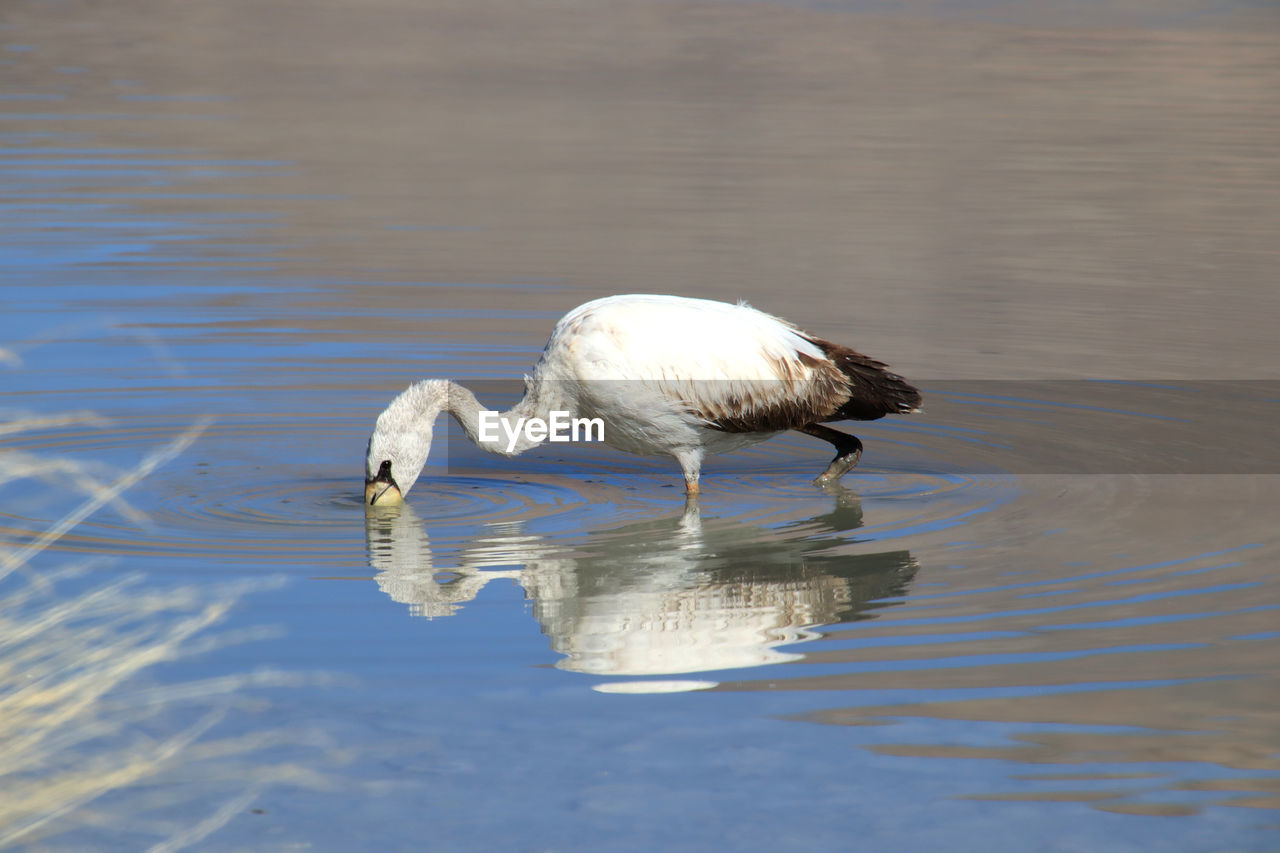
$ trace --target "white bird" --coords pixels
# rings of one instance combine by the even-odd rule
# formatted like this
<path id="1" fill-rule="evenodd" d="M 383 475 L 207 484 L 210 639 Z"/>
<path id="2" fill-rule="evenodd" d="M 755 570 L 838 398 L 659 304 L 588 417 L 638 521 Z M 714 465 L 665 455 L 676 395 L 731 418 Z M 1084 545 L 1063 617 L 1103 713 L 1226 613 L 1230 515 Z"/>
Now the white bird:
<path id="1" fill-rule="evenodd" d="M 444 410 L 451 414 L 473 442 L 485 450 L 513 457 L 547 439 L 546 428 L 525 428 L 558 412 L 565 418 L 599 418 L 605 443 L 636 454 L 672 456 L 681 467 L 688 495 L 698 494 L 702 458 L 758 443 L 791 428 L 834 444 L 837 454 L 815 484 L 834 482 L 857 464 L 863 449 L 860 439 L 822 424 L 845 419 L 874 420 L 889 414 L 919 412 L 920 392 L 878 361 L 746 305 L 664 295 L 619 295 L 587 302 L 558 321 L 517 405 L 503 414 L 484 410 L 469 390 L 449 380 L 421 380 L 396 397 L 378 418 L 366 450 L 366 505 L 400 503 L 418 477 L 430 452 L 435 418 Z"/>

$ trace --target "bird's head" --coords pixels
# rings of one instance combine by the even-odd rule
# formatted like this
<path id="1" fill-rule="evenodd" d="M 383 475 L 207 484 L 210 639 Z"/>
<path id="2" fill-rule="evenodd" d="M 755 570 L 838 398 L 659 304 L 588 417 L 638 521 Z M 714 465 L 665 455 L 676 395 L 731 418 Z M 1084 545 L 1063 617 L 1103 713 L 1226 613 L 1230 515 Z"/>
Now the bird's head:
<path id="1" fill-rule="evenodd" d="M 432 445 L 434 412 L 424 417 L 418 386 L 414 386 L 396 398 L 378 418 L 367 446 L 365 469 L 365 506 L 399 505 L 409 492 L 425 464 Z"/>

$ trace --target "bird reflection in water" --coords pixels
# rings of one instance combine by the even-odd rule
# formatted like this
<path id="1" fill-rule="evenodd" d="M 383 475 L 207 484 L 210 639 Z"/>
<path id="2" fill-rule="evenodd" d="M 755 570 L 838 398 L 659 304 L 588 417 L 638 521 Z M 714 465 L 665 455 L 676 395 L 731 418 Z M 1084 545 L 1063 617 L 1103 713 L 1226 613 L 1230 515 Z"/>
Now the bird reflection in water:
<path id="1" fill-rule="evenodd" d="M 703 520 L 695 501 L 680 516 L 632 523 L 567 543 L 527 533 L 522 522 L 495 524 L 462 553 L 455 566 L 444 570 L 434 565 L 425 527 L 408 504 L 367 512 L 366 524 L 368 555 L 379 589 L 417 615 L 431 618 L 454 615 L 491 580 L 509 578 L 521 585 L 552 648 L 563 656 L 558 668 L 597 675 L 649 676 L 742 668 L 797 660 L 804 655 L 777 648 L 815 639 L 821 626 L 865 618 L 886 598 L 903 595 L 918 567 L 908 551 L 841 555 L 862 521 L 861 504 L 853 493 L 839 488 L 831 513 L 771 528 L 723 518 Z"/>

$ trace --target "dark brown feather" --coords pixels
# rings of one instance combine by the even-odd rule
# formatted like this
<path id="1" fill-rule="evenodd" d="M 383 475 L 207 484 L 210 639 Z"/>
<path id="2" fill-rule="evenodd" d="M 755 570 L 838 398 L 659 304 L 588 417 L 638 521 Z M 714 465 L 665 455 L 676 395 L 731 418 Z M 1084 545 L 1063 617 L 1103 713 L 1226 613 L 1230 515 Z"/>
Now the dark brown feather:
<path id="1" fill-rule="evenodd" d="M 847 419 L 864 420 L 878 419 L 888 414 L 908 413 L 920 407 L 922 400 L 920 392 L 899 375 L 888 371 L 886 364 L 847 347 L 811 336 L 805 337 L 820 348 L 847 379 L 848 396 L 838 410 L 823 422 Z"/>
<path id="2" fill-rule="evenodd" d="M 708 398 L 725 400 L 719 411 L 694 411 L 714 428 L 732 433 L 740 433 L 790 430 L 816 423 L 824 423 L 848 419 L 873 420 L 888 414 L 909 412 L 919 407 L 921 400 L 920 392 L 899 376 L 888 371 L 885 364 L 846 347 L 805 334 L 806 338 L 821 349 L 828 359 L 819 360 L 802 353 L 798 354 L 799 361 L 813 370 L 814 378 L 800 384 L 801 394 L 782 395 L 783 402 L 772 401 L 766 404 L 729 395 L 708 394 Z M 788 365 L 784 365 L 780 375 L 791 373 Z"/>

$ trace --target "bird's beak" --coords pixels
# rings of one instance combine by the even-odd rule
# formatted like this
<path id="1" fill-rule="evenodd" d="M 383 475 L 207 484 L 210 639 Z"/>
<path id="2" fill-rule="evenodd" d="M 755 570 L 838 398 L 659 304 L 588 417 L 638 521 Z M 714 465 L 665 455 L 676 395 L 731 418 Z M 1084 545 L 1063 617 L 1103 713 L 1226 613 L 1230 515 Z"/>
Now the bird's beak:
<path id="1" fill-rule="evenodd" d="M 383 461 L 376 476 L 371 479 L 366 479 L 364 496 L 366 507 L 375 506 L 397 506 L 403 504 L 403 496 L 391 473 L 391 461 Z"/>

